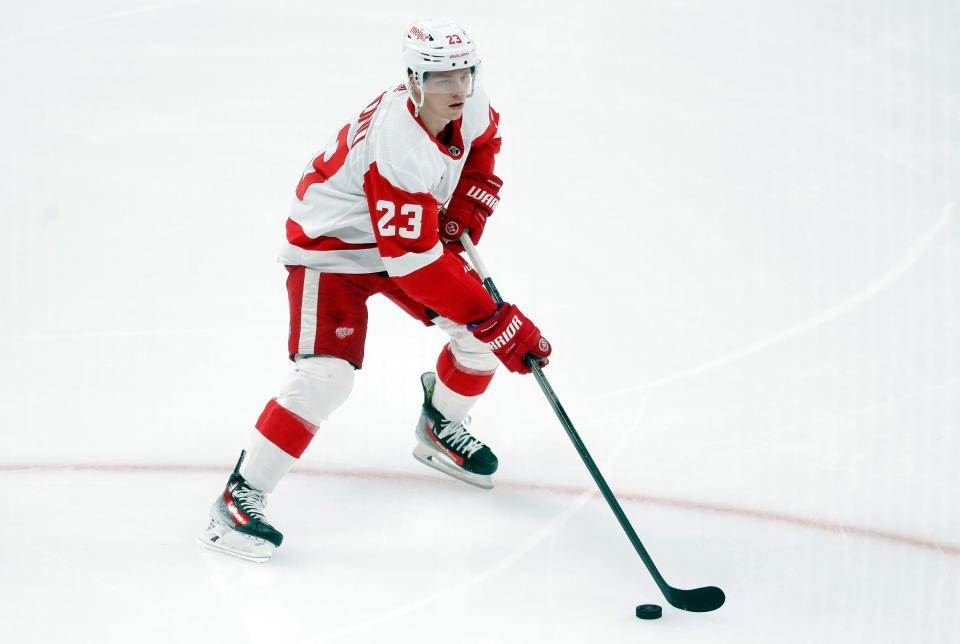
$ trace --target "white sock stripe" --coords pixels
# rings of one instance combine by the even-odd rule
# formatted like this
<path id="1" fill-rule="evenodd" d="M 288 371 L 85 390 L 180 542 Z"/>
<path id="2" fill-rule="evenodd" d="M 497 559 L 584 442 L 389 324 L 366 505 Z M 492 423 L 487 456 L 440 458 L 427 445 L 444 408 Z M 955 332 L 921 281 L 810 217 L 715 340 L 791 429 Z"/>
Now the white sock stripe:
<path id="1" fill-rule="evenodd" d="M 470 350 L 466 350 L 461 346 L 451 342 L 450 349 L 456 368 L 462 372 L 474 376 L 488 376 L 495 373 L 499 365 L 499 361 L 487 346 L 487 344 L 476 342 L 482 347 L 483 351 Z"/>
<path id="2" fill-rule="evenodd" d="M 455 370 L 471 376 L 490 376 L 496 372 L 497 364 L 491 364 L 490 368 L 476 369 L 463 363 L 470 360 L 471 354 L 466 352 L 451 341 L 445 350 L 450 352 L 451 357 Z M 489 351 L 481 354 L 482 359 L 492 354 Z"/>
<path id="3" fill-rule="evenodd" d="M 455 421 L 463 420 L 469 413 L 474 405 L 479 400 L 480 396 L 465 396 L 454 391 L 437 378 L 432 399 L 433 406 L 446 418 Z"/>
<path id="4" fill-rule="evenodd" d="M 319 425 L 327 420 L 331 414 L 345 402 L 351 393 L 354 381 L 354 367 L 342 359 L 330 357 L 296 358 L 296 368 L 289 373 L 276 399 L 278 404 L 312 425 Z"/>
<path id="5" fill-rule="evenodd" d="M 272 493 L 281 479 L 285 476 L 297 461 L 295 457 L 291 456 L 278 447 L 257 431 L 253 430 L 247 444 L 247 453 L 239 473 L 253 486 L 268 493 Z"/>
<path id="6" fill-rule="evenodd" d="M 487 343 L 479 341 L 464 325 L 459 325 L 442 317 L 438 317 L 433 321 L 436 325 L 450 335 L 451 340 L 450 345 L 453 356 L 459 366 L 463 367 L 465 371 L 472 372 L 478 375 L 485 375 L 495 372 L 500 364 L 499 360 L 492 352 Z"/>
<path id="7" fill-rule="evenodd" d="M 317 330 L 317 309 L 318 305 L 320 272 L 310 268 L 305 268 L 300 317 L 300 334 L 298 342 L 298 353 L 308 355 L 313 354 Z"/>

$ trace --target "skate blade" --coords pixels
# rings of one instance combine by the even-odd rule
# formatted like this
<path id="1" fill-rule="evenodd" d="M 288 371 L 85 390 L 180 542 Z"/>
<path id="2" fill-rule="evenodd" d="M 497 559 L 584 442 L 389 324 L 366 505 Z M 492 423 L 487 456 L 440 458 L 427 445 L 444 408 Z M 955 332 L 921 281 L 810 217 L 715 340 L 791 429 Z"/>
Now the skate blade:
<path id="1" fill-rule="evenodd" d="M 413 456 L 420 462 L 438 471 L 471 485 L 484 489 L 493 489 L 494 485 L 491 476 L 472 473 L 464 470 L 451 461 L 447 456 L 436 450 L 421 443 L 414 448 Z"/>
<path id="2" fill-rule="evenodd" d="M 209 550 L 225 554 L 248 561 L 259 563 L 270 561 L 271 555 L 255 555 L 247 553 L 243 551 L 234 549 L 218 543 L 214 543 L 207 540 L 202 536 L 197 538 L 197 542 L 203 547 Z"/>
<path id="3" fill-rule="evenodd" d="M 261 539 L 237 532 L 229 526 L 212 517 L 206 530 L 197 539 L 197 543 L 207 549 L 225 554 L 249 561 L 260 563 L 269 561 L 275 548 L 273 544 Z"/>

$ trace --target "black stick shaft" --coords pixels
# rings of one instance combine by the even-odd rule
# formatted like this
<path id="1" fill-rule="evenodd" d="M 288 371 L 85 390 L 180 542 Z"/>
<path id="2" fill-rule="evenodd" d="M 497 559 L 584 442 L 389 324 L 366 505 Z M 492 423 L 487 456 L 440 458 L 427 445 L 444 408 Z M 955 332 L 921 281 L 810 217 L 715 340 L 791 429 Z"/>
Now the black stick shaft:
<path id="1" fill-rule="evenodd" d="M 635 549 L 664 595 L 669 597 L 671 589 L 659 572 L 601 473 L 560 402 L 535 358 L 527 357 L 527 363 L 532 370 L 539 385 L 549 402 L 574 446 Z M 465 234 L 461 240 L 473 263 L 479 272 L 483 285 L 496 303 L 501 306 L 503 300 L 500 294 L 475 248 Z"/>
<path id="2" fill-rule="evenodd" d="M 680 609 L 698 612 L 714 611 L 724 603 L 725 597 L 721 589 L 714 587 L 707 587 L 690 590 L 683 590 L 671 587 L 664 579 L 643 545 L 612 491 L 609 487 L 545 376 L 536 358 L 528 354 L 525 358 L 543 392 L 554 410 L 564 429 L 630 541 L 664 596 L 670 604 Z M 474 246 L 466 233 L 461 236 L 461 242 L 478 272 L 486 289 L 498 306 L 503 304 L 503 300 Z"/>
<path id="3" fill-rule="evenodd" d="M 503 303 L 503 300 L 498 291 L 492 279 L 489 276 L 483 279 L 483 285 L 496 303 L 499 305 Z"/>
<path id="4" fill-rule="evenodd" d="M 537 361 L 531 357 L 527 361 L 537 381 L 556 414 L 567 434 L 608 504 L 643 562 L 661 590 L 665 595 L 669 595 L 671 588 L 665 581 L 649 555 L 622 509 L 614 494 L 606 482 L 599 469 L 583 442 L 548 381 Z"/>

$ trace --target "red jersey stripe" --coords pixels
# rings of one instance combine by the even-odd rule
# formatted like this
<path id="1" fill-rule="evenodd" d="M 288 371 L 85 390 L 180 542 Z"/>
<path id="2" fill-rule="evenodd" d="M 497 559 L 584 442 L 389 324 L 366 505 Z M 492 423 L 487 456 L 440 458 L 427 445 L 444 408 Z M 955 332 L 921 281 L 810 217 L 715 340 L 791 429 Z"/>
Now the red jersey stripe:
<path id="1" fill-rule="evenodd" d="M 346 124 L 338 133 L 336 150 L 329 159 L 325 159 L 325 153 L 320 155 L 313 160 L 312 165 L 315 171 L 304 175 L 297 188 L 297 198 L 302 201 L 308 188 L 313 184 L 326 182 L 331 177 L 342 167 L 348 154 L 347 139 L 349 132 L 350 124 Z"/>
<path id="2" fill-rule="evenodd" d="M 286 225 L 286 236 L 289 243 L 305 250 L 318 251 L 351 250 L 358 250 L 376 248 L 376 243 L 356 244 L 346 242 L 335 237 L 321 236 L 314 238 L 309 237 L 297 222 L 288 218 Z"/>

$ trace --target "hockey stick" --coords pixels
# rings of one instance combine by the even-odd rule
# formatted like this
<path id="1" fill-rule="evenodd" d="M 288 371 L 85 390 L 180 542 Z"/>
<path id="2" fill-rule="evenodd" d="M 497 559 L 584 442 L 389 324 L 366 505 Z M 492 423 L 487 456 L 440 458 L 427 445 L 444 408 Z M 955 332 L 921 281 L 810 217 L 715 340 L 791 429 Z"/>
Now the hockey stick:
<path id="1" fill-rule="evenodd" d="M 672 587 L 666 582 L 643 545 L 616 498 L 603 477 L 549 383 L 536 359 L 528 354 L 527 361 L 537 381 L 577 451 L 632 544 L 666 599 L 675 608 L 693 612 L 707 612 L 715 610 L 722 606 L 725 600 L 724 592 L 720 588 L 712 586 L 690 589 L 680 589 Z M 472 263 L 478 272 L 486 289 L 499 306 L 503 301 L 477 251 L 467 234 L 463 234 L 460 240 Z"/>

